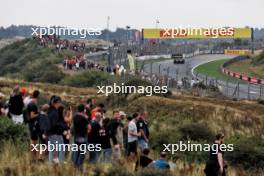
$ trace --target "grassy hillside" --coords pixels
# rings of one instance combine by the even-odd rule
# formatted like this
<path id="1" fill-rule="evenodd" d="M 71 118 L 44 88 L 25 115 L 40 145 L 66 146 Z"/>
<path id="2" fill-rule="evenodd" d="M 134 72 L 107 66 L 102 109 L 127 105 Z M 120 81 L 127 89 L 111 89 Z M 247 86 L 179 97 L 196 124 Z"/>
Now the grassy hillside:
<path id="1" fill-rule="evenodd" d="M 148 112 L 148 119 L 150 127 L 151 140 L 150 138 L 151 157 L 156 158 L 159 152 L 162 148 L 162 144 L 177 143 L 181 140 L 184 141 L 190 140 L 194 143 L 211 143 L 214 135 L 220 131 L 224 132 L 226 136 L 226 142 L 234 144 L 234 151 L 225 153 L 226 158 L 229 165 L 229 172 L 231 176 L 239 175 L 256 176 L 261 176 L 263 172 L 264 162 L 264 147 L 263 138 L 264 131 L 263 106 L 253 102 L 236 102 L 228 100 L 221 100 L 213 98 L 203 98 L 181 95 L 173 95 L 168 98 L 154 96 L 148 97 L 131 95 L 127 96 L 122 95 L 111 97 L 96 96 L 96 90 L 91 88 L 76 88 L 65 86 L 57 86 L 51 84 L 33 83 L 2 79 L 0 81 L 0 91 L 8 96 L 11 92 L 11 88 L 18 84 L 34 89 L 38 88 L 43 92 L 42 99 L 47 99 L 50 95 L 57 94 L 61 96 L 67 102 L 75 106 L 79 103 L 84 101 L 89 97 L 97 97 L 99 102 L 105 103 L 107 108 L 106 116 L 111 117 L 113 109 L 119 109 L 131 114 L 139 109 L 143 109 Z M 48 163 L 38 164 L 30 163 L 30 158 L 27 146 L 24 139 L 23 145 L 16 145 L 6 142 L 0 148 L 0 167 L 2 172 L 21 173 L 25 175 L 37 175 L 44 172 L 48 175 L 54 172 L 60 175 L 66 172 L 73 175 L 75 172 L 70 163 L 69 157 L 66 164 L 52 167 Z M 208 152 L 179 152 L 170 156 L 170 160 L 176 162 L 176 167 L 173 171 L 173 175 L 196 175 L 198 176 L 203 175 L 204 164 L 208 157 Z M 125 161 L 119 165 L 124 169 L 114 168 L 108 165 L 90 165 L 86 162 L 85 167 L 88 173 L 99 172 L 99 175 L 128 175 L 134 175 L 130 166 Z M 2 131 L 8 129 L 1 127 Z M 149 175 L 158 175 L 153 173 Z"/>
<path id="2" fill-rule="evenodd" d="M 36 42 L 31 39 L 25 39 L 20 41 L 19 41 L 5 47 L 0 50 L 0 66 L 1 64 L 0 76 L 6 76 L 14 78 L 22 79 L 27 81 L 40 82 L 45 82 L 56 83 L 60 81 L 64 76 L 62 72 L 54 65 L 62 61 L 64 55 L 72 55 L 73 53 L 69 51 L 64 52 L 59 54 L 55 53 L 49 48 L 43 48 L 37 45 Z"/>

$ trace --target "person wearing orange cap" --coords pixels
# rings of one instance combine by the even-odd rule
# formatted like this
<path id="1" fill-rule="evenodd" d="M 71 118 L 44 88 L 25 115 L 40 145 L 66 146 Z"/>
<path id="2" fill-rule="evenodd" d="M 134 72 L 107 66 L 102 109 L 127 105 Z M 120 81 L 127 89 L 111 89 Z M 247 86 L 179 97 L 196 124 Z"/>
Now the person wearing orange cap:
<path id="1" fill-rule="evenodd" d="M 27 92 L 27 88 L 25 87 L 21 87 L 20 89 L 20 93 L 22 96 L 23 98 L 25 96 Z"/>

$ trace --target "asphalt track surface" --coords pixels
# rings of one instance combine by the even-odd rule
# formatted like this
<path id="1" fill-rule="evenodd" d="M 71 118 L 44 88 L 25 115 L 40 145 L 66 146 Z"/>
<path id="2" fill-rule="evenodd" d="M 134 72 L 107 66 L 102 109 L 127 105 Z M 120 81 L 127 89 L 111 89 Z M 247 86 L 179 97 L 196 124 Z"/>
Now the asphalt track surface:
<path id="1" fill-rule="evenodd" d="M 159 74 L 163 75 L 166 74 L 173 78 L 175 78 L 178 80 L 184 77 L 186 77 L 190 79 L 194 76 L 192 72 L 198 66 L 206 63 L 212 61 L 226 59 L 230 59 L 235 57 L 234 55 L 214 54 L 209 54 L 205 55 L 200 55 L 185 59 L 185 64 L 174 64 L 172 60 L 163 61 L 154 63 L 152 65 L 152 73 L 157 74 L 161 73 Z M 217 84 L 222 93 L 231 98 L 248 99 L 253 99 L 264 98 L 264 89 L 262 86 L 253 84 L 243 83 L 239 82 L 239 89 L 237 89 L 238 84 L 236 83 L 238 82 L 230 82 L 218 80 Z M 144 66 L 144 71 L 149 73 L 151 72 L 151 68 L 150 64 L 148 64 Z M 200 80 L 204 80 L 206 76 L 202 75 L 199 75 L 198 78 Z M 216 79 L 208 77 L 207 80 L 208 82 L 213 81 Z"/>

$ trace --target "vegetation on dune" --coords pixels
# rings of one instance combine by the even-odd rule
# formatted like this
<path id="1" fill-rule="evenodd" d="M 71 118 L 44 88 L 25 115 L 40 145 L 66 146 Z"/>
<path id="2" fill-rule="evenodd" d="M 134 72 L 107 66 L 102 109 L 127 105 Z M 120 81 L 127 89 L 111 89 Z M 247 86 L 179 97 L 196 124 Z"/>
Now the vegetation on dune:
<path id="1" fill-rule="evenodd" d="M 251 59 L 242 60 L 234 63 L 227 66 L 227 68 L 235 72 L 237 72 L 248 75 L 248 76 L 255 77 L 263 79 L 264 77 L 264 52 L 261 53 L 261 54 Z"/>
<path id="2" fill-rule="evenodd" d="M 100 101 L 105 102 L 108 110 L 107 117 L 113 109 L 117 108 L 130 114 L 139 109 L 143 109 L 148 112 L 148 117 L 151 135 L 150 145 L 152 149 L 152 155 L 156 158 L 163 145 L 173 143 L 177 144 L 180 140 L 193 143 L 211 143 L 215 134 L 220 131 L 224 132 L 226 136 L 226 143 L 234 144 L 234 152 L 226 152 L 226 158 L 230 166 L 230 172 L 234 175 L 240 173 L 253 176 L 261 175 L 264 166 L 263 139 L 264 130 L 263 109 L 263 105 L 259 105 L 255 103 L 239 102 L 235 102 L 227 100 L 220 100 L 212 98 L 201 98 L 183 95 L 179 96 L 172 95 L 168 98 L 155 96 L 151 97 L 141 97 L 129 95 L 121 97 L 118 104 L 114 103 L 119 96 L 109 99 L 101 96 Z M 40 164 L 34 164 L 30 163 L 28 148 L 11 143 L 7 143 L 1 146 L 0 162 L 1 168 L 1 172 L 21 173 L 35 175 L 45 172 L 48 175 L 53 173 L 54 169 L 58 174 L 67 172 L 75 174 L 77 172 L 72 168 L 69 157 L 68 164 L 52 167 L 48 163 Z M 202 175 L 205 162 L 209 156 L 208 152 L 177 152 L 169 157 L 176 163 L 176 168 L 173 172 L 174 175 L 194 175 Z M 38 83 L 29 83 L 33 88 L 44 89 L 45 87 L 48 94 L 44 98 L 54 94 L 62 95 L 65 101 L 76 105 L 87 98 L 81 97 L 84 95 L 94 96 L 94 89 L 72 88 L 73 87 L 49 85 Z M 159 175 L 160 173 L 153 171 L 140 171 L 136 173 L 132 172 L 128 165 L 124 163 L 121 168 L 115 168 L 105 165 L 100 166 L 90 165 L 85 165 L 89 173 L 98 173 L 98 175 L 118 175 L 126 174 L 135 176 L 138 175 Z M 16 84 L 27 85 L 22 82 L 0 81 L 1 92 L 10 92 L 12 86 Z M 9 123 L 3 118 L 1 118 L 0 126 L 6 132 L 0 134 L 7 134 L 11 136 L 16 133 L 6 131 L 8 128 L 1 126 Z M 11 154 L 12 151 L 17 151 L 21 151 L 20 154 Z M 25 134 L 26 128 L 19 134 Z M 12 139 L 12 137 L 6 137 L 3 139 Z M 28 162 L 22 162 L 26 157 Z M 8 163 L 4 162 L 8 159 Z"/>
<path id="3" fill-rule="evenodd" d="M 59 54 L 51 51 L 53 50 L 49 48 L 43 48 L 37 45 L 33 39 L 25 39 L 20 41 L 19 41 L 5 47 L 1 49 L 0 56 L 0 63 L 1 67 L 0 74 L 2 76 L 6 76 L 14 78 L 22 79 L 27 81 L 40 82 L 45 82 L 56 83 L 60 81 L 64 76 L 62 72 L 54 64 L 60 63 L 63 59 L 63 55 L 73 55 L 68 50 L 67 53 L 61 53 Z"/>

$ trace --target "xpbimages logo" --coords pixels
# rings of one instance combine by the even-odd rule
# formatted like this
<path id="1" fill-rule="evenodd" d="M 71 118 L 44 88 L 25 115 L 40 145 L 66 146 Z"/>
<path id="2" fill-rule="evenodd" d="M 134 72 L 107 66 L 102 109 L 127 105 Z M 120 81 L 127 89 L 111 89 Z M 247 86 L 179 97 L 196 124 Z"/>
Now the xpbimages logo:
<path id="1" fill-rule="evenodd" d="M 167 86 L 132 86 L 124 85 L 124 83 L 121 84 L 121 86 L 114 83 L 114 85 L 112 86 L 97 86 L 98 90 L 97 92 L 98 94 L 101 93 L 106 95 L 107 96 L 110 94 L 114 93 L 115 94 L 120 94 L 118 93 L 127 94 L 135 93 L 142 94 L 146 94 L 146 96 L 151 96 L 154 94 L 160 94 L 160 93 L 164 94 L 168 93 L 168 89 Z"/>
<path id="2" fill-rule="evenodd" d="M 181 141 L 178 142 L 180 143 L 170 144 L 163 144 L 164 149 L 163 150 L 164 152 L 168 152 L 172 154 L 174 154 L 177 152 L 203 152 L 201 151 L 207 152 L 212 151 L 212 154 L 216 154 L 219 152 L 217 151 L 227 152 L 225 151 L 230 152 L 234 151 L 234 145 L 232 144 L 204 144 L 192 143 L 189 141 L 186 142 L 188 143 Z"/>
<path id="3" fill-rule="evenodd" d="M 40 36 L 40 38 L 45 35 L 50 35 L 67 36 L 81 36 L 79 37 L 83 39 L 86 38 L 88 36 L 98 36 L 102 34 L 102 30 L 98 28 L 88 28 L 90 29 L 82 28 L 76 28 L 58 27 L 53 27 L 47 26 L 49 27 L 31 27 L 32 31 L 31 35 L 34 36 Z"/>

